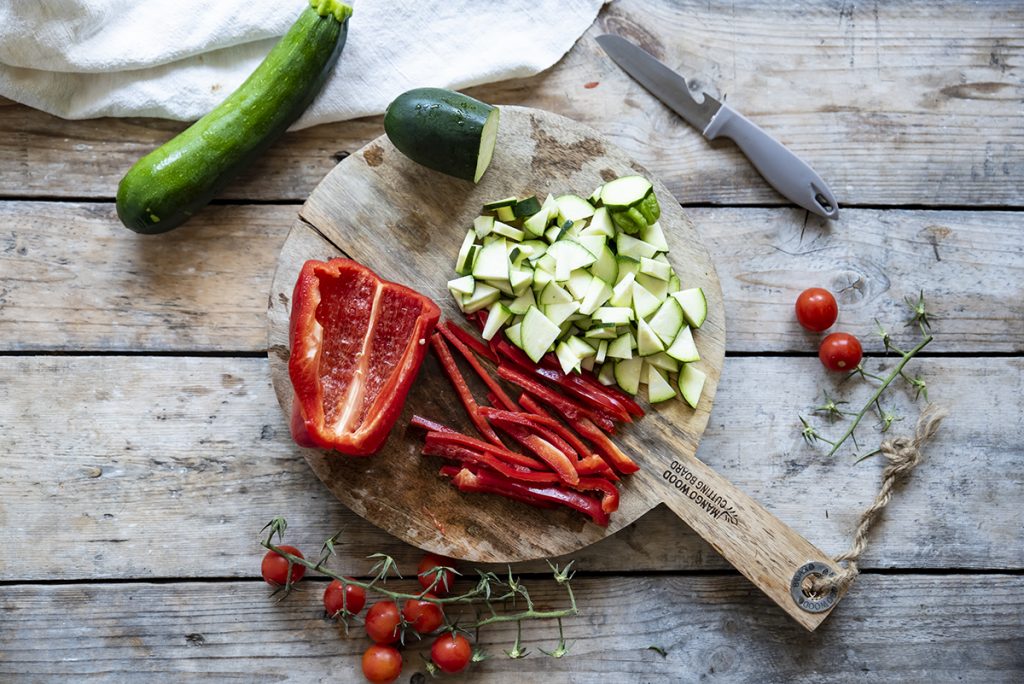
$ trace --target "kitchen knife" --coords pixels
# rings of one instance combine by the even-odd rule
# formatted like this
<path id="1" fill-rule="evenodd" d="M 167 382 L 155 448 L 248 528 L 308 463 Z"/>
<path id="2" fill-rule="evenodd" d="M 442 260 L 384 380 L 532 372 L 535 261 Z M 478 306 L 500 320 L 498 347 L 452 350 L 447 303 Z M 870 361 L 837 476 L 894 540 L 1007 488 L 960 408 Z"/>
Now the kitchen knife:
<path id="1" fill-rule="evenodd" d="M 838 204 L 828 185 L 810 166 L 769 134 L 731 107 L 703 92 L 703 102 L 698 103 L 692 96 L 684 78 L 638 46 L 618 36 L 607 34 L 596 37 L 597 41 L 612 60 L 635 80 L 710 140 L 722 137 L 732 139 L 768 183 L 789 200 L 815 214 L 830 219 L 838 218 Z"/>

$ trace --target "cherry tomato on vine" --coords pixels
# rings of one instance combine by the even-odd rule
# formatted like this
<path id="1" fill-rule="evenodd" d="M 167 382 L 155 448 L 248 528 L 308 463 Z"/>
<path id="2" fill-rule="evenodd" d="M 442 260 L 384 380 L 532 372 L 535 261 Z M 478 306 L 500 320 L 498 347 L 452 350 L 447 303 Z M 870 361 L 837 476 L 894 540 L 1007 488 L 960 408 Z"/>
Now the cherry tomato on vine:
<path id="1" fill-rule="evenodd" d="M 824 331 L 834 324 L 838 315 L 838 306 L 834 297 L 830 292 L 822 288 L 808 288 L 798 296 L 795 306 L 797 319 L 804 328 L 816 332 Z"/>
<path id="2" fill-rule="evenodd" d="M 434 584 L 435 576 L 431 571 L 435 567 L 453 567 L 453 562 L 449 559 L 433 554 L 427 553 L 420 562 L 417 569 L 418 579 L 422 587 L 429 590 L 437 596 L 443 597 L 448 595 L 455 581 L 455 576 L 453 572 L 447 570 L 442 572 L 436 584 Z"/>
<path id="3" fill-rule="evenodd" d="M 378 644 L 373 644 L 365 651 L 362 658 L 362 670 L 366 679 L 375 684 L 387 684 L 394 681 L 399 677 L 402 667 L 402 656 L 395 647 Z"/>
<path id="4" fill-rule="evenodd" d="M 274 551 L 269 551 L 262 560 L 261 571 L 263 579 L 269 584 L 276 587 L 286 585 L 288 578 L 288 560 Z M 306 568 L 298 564 L 293 564 L 291 572 L 291 583 L 297 582 L 304 576 Z M 278 548 L 300 558 L 305 558 L 298 549 L 292 546 L 283 545 Z"/>
<path id="5" fill-rule="evenodd" d="M 361 587 L 350 585 L 344 586 L 339 580 L 333 580 L 326 588 L 323 597 L 324 606 L 328 616 L 334 616 L 342 611 L 343 609 L 354 615 L 359 613 L 365 605 L 366 599 L 366 591 Z"/>
<path id="6" fill-rule="evenodd" d="M 431 659 L 438 668 L 449 674 L 460 672 L 468 666 L 472 656 L 472 647 L 466 638 L 458 634 L 452 633 L 439 636 L 431 646 Z"/>
<path id="7" fill-rule="evenodd" d="M 420 634 L 427 634 L 437 629 L 443 622 L 443 612 L 440 605 L 424 600 L 408 599 L 404 605 L 402 614 L 405 620 Z M 435 594 L 427 593 L 423 598 L 436 598 Z"/>
<path id="8" fill-rule="evenodd" d="M 399 642 L 401 617 L 397 604 L 392 601 L 380 601 L 372 606 L 368 611 L 365 620 L 365 626 L 367 634 L 373 641 L 379 644 L 393 644 Z"/>
<path id="9" fill-rule="evenodd" d="M 831 334 L 824 338 L 819 349 L 819 357 L 824 366 L 831 371 L 849 371 L 857 367 L 862 358 L 862 348 L 857 338 L 850 334 L 841 332 Z"/>

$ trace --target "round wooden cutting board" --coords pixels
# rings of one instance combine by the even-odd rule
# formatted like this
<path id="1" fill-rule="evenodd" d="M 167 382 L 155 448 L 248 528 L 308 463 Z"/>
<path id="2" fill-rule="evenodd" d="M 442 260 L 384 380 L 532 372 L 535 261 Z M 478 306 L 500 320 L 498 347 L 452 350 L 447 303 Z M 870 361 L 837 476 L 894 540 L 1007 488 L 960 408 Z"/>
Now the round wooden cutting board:
<path id="1" fill-rule="evenodd" d="M 296 276 L 305 260 L 347 256 L 366 265 L 382 277 L 411 287 L 437 301 L 447 319 L 463 320 L 446 288 L 460 243 L 484 202 L 503 197 L 573 193 L 586 197 L 600 184 L 622 175 L 639 174 L 652 180 L 662 208 L 661 222 L 670 247 L 670 259 L 684 287 L 703 287 L 709 303 L 708 319 L 695 335 L 707 381 L 696 411 L 677 399 L 649 409 L 646 417 L 620 430 L 614 441 L 641 465 L 641 471 L 622 480 L 621 506 L 607 528 L 597 527 L 572 510 L 541 510 L 495 496 L 461 493 L 437 475 L 441 460 L 419 455 L 424 433 L 407 428 L 410 417 L 416 413 L 475 435 L 456 395 L 432 354 L 428 355 L 397 424 L 382 450 L 371 458 L 352 458 L 334 453 L 295 447 L 335 496 L 367 520 L 415 546 L 452 557 L 479 562 L 511 562 L 570 553 L 621 529 L 661 502 L 677 495 L 668 472 L 691 462 L 707 422 L 723 364 L 725 336 L 722 296 L 717 274 L 695 228 L 664 184 L 592 129 L 550 112 L 504 105 L 493 162 L 479 185 L 447 177 L 409 161 L 382 136 L 342 161 L 310 195 L 281 250 L 269 300 L 269 353 L 274 387 L 286 417 L 291 414 L 292 390 L 287 370 L 290 300 Z M 485 396 L 480 385 L 474 387 L 478 398 Z"/>

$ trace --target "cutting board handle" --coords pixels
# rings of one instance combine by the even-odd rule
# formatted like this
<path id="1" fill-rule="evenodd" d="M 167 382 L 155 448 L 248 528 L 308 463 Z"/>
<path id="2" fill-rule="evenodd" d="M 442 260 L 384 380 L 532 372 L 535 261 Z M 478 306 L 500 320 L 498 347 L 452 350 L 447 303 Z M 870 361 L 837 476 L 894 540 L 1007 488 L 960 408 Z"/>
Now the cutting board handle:
<path id="1" fill-rule="evenodd" d="M 808 630 L 813 630 L 826 618 L 841 596 L 835 593 L 818 599 L 800 594 L 800 582 L 809 571 L 825 574 L 839 571 L 838 567 L 828 556 L 703 462 L 695 458 L 680 455 L 667 462 L 662 472 L 653 474 L 663 491 L 662 499 L 665 504 L 744 575 Z"/>

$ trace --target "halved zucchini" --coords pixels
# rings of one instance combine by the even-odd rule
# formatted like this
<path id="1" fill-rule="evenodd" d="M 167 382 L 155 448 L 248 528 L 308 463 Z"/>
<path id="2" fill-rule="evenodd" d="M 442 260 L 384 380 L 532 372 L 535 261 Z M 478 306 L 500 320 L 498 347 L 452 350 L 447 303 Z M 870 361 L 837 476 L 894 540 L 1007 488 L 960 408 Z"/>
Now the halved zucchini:
<path id="1" fill-rule="evenodd" d="M 439 88 L 417 88 L 399 95 L 387 108 L 384 121 L 385 132 L 396 148 L 413 161 L 446 174 L 477 183 L 490 164 L 495 146 L 500 113 L 499 109 L 463 94 Z"/>

